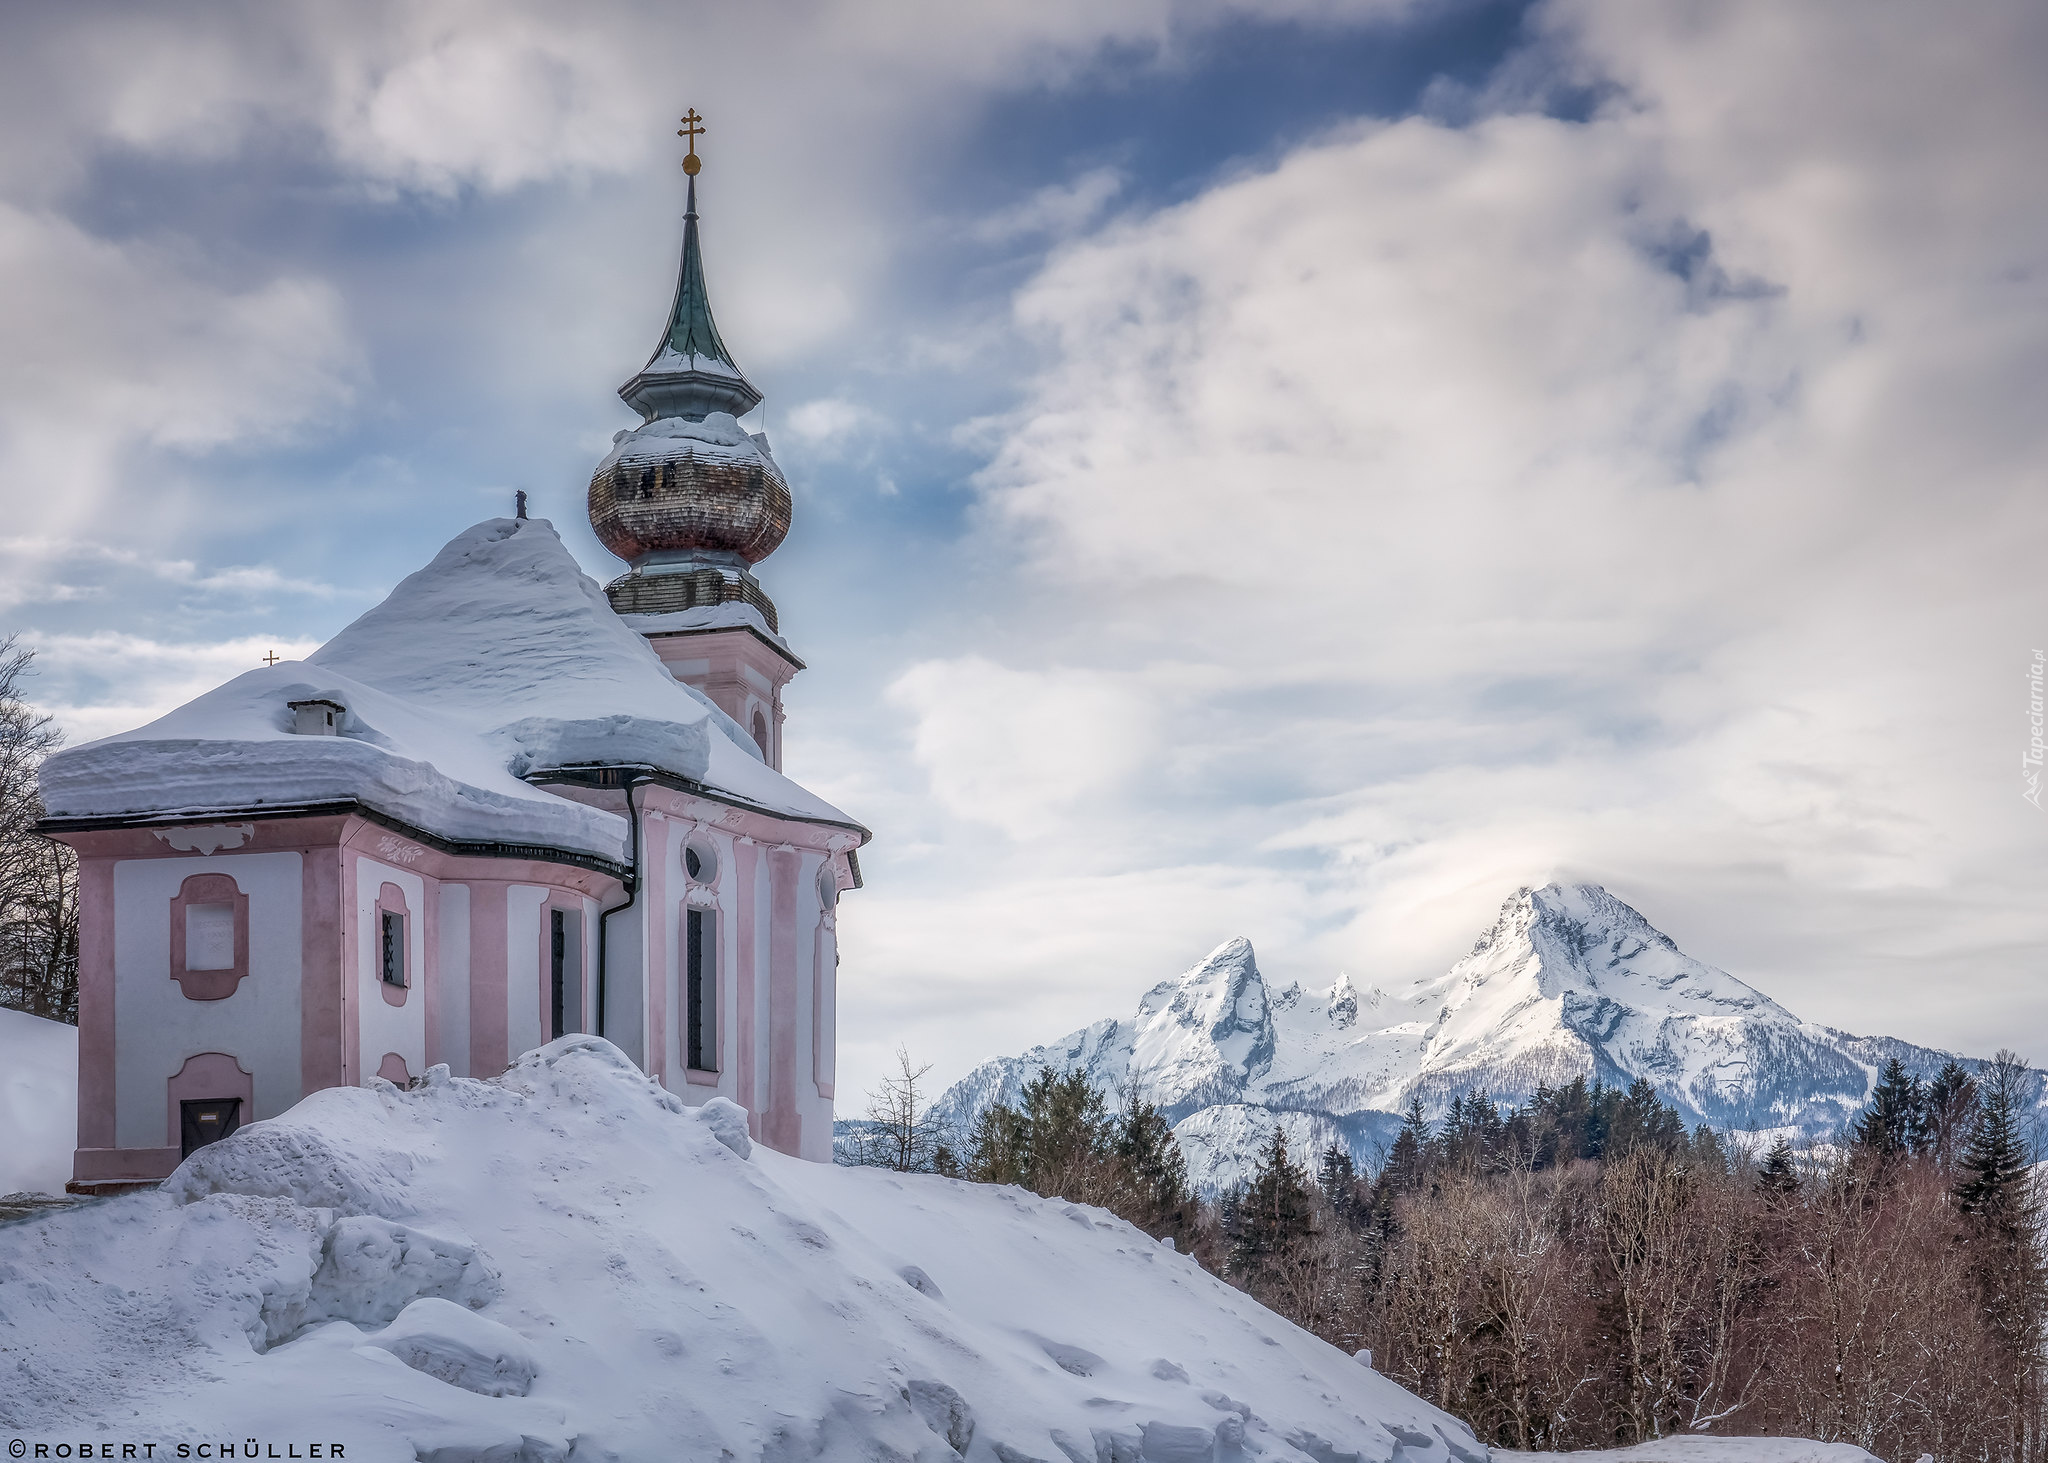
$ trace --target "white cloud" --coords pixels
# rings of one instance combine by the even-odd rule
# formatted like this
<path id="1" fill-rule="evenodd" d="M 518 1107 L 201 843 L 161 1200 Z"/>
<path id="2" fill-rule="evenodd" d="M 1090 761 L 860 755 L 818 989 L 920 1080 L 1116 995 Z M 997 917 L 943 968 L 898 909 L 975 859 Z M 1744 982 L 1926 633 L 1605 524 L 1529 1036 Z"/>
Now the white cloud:
<path id="1" fill-rule="evenodd" d="M 1126 180 L 1121 170 L 1109 166 L 1088 170 L 1070 181 L 1045 187 L 1015 205 L 997 211 L 977 221 L 970 230 L 971 235 L 984 243 L 1001 244 L 1036 235 L 1067 236 L 1096 222 L 1103 209 L 1123 190 Z"/>
<path id="2" fill-rule="evenodd" d="M 236 288 L 210 280 L 202 261 L 166 247 L 100 240 L 60 216 L 0 205 L 0 274 L 35 285 L 0 291 L 0 337 L 31 347 L 0 353 L 0 479 L 8 482 L 12 529 L 63 533 L 97 528 L 107 501 L 154 452 L 195 453 L 237 444 L 282 442 L 331 417 L 351 402 L 361 374 L 361 357 L 333 289 L 321 280 L 284 276 Z M 183 505 L 124 491 L 123 527 Z"/>
<path id="3" fill-rule="evenodd" d="M 284 637 L 247 636 L 212 642 L 183 641 L 130 632 L 103 631 L 86 634 L 47 634 L 29 630 L 21 633 L 21 643 L 35 650 L 37 683 L 30 690 L 37 705 L 53 714 L 73 744 L 135 728 L 261 664 L 273 653 L 281 660 L 297 660 L 317 649 L 318 641 Z"/>
<path id="4" fill-rule="evenodd" d="M 843 451 L 853 437 L 860 433 L 875 430 L 882 420 L 868 408 L 840 397 L 826 397 L 803 402 L 781 414 L 777 424 L 804 445 L 823 455 L 836 455 Z"/>
<path id="5" fill-rule="evenodd" d="M 1321 919 L 1277 941 L 1247 927 L 1267 957 L 1399 977 L 1448 961 L 1513 885 L 1559 875 L 1606 880 L 1695 947 L 1818 1018 L 1987 1050 L 2048 1013 L 2029 954 L 2048 939 L 2048 827 L 2018 798 L 2024 648 L 2041 638 L 2047 427 L 2030 397 L 2048 362 L 2047 201 L 2026 153 L 2047 105 L 2036 84 L 2048 26 L 2037 12 L 2001 8 L 1996 56 L 1933 14 L 1735 6 L 1709 14 L 1590 3 L 1550 11 L 1550 63 L 1613 76 L 1627 88 L 1583 124 L 1522 113 L 1344 129 L 1256 174 L 1070 245 L 1018 297 L 1018 317 L 1053 356 L 982 477 L 985 554 L 1021 541 L 1037 592 L 979 652 L 975 681 L 992 686 L 1050 659 L 1105 674 L 1167 656 L 1214 672 L 1173 714 L 1182 781 L 1101 765 L 1090 799 L 1046 797 L 1072 747 L 1007 780 L 983 738 L 1010 736 L 1006 697 L 914 695 L 919 755 L 956 816 L 992 816 L 1025 844 L 1005 871 L 1101 839 L 1104 824 L 1139 818 L 1157 835 L 1139 855 L 1161 880 L 1249 837 L 1273 871 L 1293 866 Z M 1075 899 L 1045 916 L 1118 940 L 1121 912 Z M 1161 948 L 1130 991 L 1181 959 Z M 1930 1010 L 1929 983 L 1953 971 L 1958 983 Z"/>
<path id="6" fill-rule="evenodd" d="M 1100 814 L 1104 800 L 1152 756 L 1156 737 L 1152 708 L 1133 678 L 1072 670 L 1024 671 L 1003 667 L 979 657 L 914 664 L 890 685 L 887 697 L 915 717 L 914 752 L 940 802 L 957 817 L 992 825 L 1018 837 L 1063 829 L 1081 807 Z"/>

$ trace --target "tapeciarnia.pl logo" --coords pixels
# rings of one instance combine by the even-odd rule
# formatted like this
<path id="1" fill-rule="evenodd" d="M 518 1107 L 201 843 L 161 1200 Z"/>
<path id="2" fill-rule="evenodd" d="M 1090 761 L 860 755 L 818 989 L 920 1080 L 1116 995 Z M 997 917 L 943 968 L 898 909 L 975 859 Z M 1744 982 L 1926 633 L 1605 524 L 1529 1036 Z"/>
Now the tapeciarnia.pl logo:
<path id="1" fill-rule="evenodd" d="M 2048 740 L 2044 740 L 2044 675 L 2048 675 L 2048 655 L 2036 648 L 2028 674 L 2030 693 L 2028 712 L 2030 739 L 2022 758 L 2023 799 L 2042 810 L 2042 778 L 2044 755 L 2048 755 Z"/>

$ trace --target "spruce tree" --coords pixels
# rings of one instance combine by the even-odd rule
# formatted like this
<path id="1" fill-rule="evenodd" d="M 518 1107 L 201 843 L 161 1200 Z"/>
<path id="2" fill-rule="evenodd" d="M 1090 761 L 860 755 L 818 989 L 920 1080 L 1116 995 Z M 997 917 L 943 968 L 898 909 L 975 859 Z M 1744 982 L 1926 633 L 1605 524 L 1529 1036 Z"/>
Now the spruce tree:
<path id="1" fill-rule="evenodd" d="M 1893 1161 L 1915 1150 L 1920 1146 L 1924 1098 L 1920 1083 L 1908 1073 L 1896 1055 L 1885 1063 L 1869 1104 L 1852 1124 L 1851 1141 L 1883 1162 Z"/>
<path id="2" fill-rule="evenodd" d="M 1028 1179 L 1026 1130 L 1023 1115 L 1014 1108 L 998 1103 L 983 1110 L 972 1127 L 965 1176 L 981 1183 L 1025 1185 Z"/>
<path id="3" fill-rule="evenodd" d="M 1109 1127 L 1103 1096 L 1080 1070 L 1059 1074 L 1047 1069 L 1025 1086 L 1021 1107 L 1024 1124 L 1026 1186 L 1043 1195 L 1090 1201 L 1107 1144 Z"/>
<path id="4" fill-rule="evenodd" d="M 2016 1435 L 2024 1432 L 2028 1392 L 2038 1385 L 2048 1311 L 2048 1292 L 2042 1271 L 2043 1205 L 2039 1185 L 2032 1171 L 2030 1146 L 2022 1127 L 2030 1085 L 2025 1062 L 2011 1051 L 2001 1051 L 1979 1074 L 1977 1112 L 1960 1165 L 1954 1193 L 1965 1219 L 1970 1272 L 2001 1362 L 1984 1379 L 2014 1422 Z"/>
<path id="5" fill-rule="evenodd" d="M 1917 1151 L 1929 1156 L 1945 1171 L 1953 1168 L 1975 1122 L 1977 1105 L 1977 1085 L 1959 1061 L 1950 1059 L 1928 1083 L 1923 1094 L 1922 1120 Z"/>
<path id="6" fill-rule="evenodd" d="M 1277 1125 L 1235 1208 L 1228 1262 L 1231 1275 L 1250 1286 L 1270 1277 L 1299 1259 L 1305 1240 L 1315 1231 L 1315 1209 L 1306 1174 L 1290 1159 L 1284 1131 Z"/>
<path id="7" fill-rule="evenodd" d="M 1414 1192 L 1422 1187 L 1426 1174 L 1427 1149 L 1431 1139 L 1430 1125 L 1424 1117 L 1420 1097 L 1414 1097 L 1410 1104 L 1381 1175 L 1381 1185 L 1400 1192 Z"/>
<path id="8" fill-rule="evenodd" d="M 1171 1235 L 1183 1249 L 1197 1227 L 1196 1201 L 1188 1186 L 1185 1160 L 1171 1128 L 1157 1107 L 1140 1099 L 1134 1086 L 1126 1089 L 1109 1146 L 1111 1159 L 1118 1171 L 1117 1197 L 1111 1206 L 1114 1211 L 1158 1239 Z"/>
<path id="9" fill-rule="evenodd" d="M 1800 1182 L 1793 1146 L 1789 1137 L 1780 1136 L 1767 1152 L 1757 1171 L 1757 1184 L 1767 1200 L 1777 1204 L 1788 1201 L 1799 1193 Z"/>
<path id="10" fill-rule="evenodd" d="M 1355 1167 L 1349 1153 L 1333 1138 L 1323 1152 L 1318 1169 L 1318 1183 L 1337 1220 L 1348 1228 L 1357 1228 L 1362 1217 L 1362 1206 L 1358 1202 Z"/>
<path id="11" fill-rule="evenodd" d="M 2007 1235 L 2018 1235 L 2026 1214 L 2030 1191 L 2030 1155 L 2022 1127 L 2026 1069 L 2024 1061 L 2010 1051 L 2001 1051 L 1983 1073 L 1977 1113 L 1961 1161 L 1955 1191 L 1960 1209 L 1980 1225 Z"/>

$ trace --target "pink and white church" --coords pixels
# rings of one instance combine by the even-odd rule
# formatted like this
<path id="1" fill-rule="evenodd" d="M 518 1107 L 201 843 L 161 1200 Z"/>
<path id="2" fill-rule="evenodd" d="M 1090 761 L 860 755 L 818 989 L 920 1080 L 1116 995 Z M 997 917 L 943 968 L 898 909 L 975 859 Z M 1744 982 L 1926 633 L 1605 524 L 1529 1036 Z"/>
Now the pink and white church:
<path id="1" fill-rule="evenodd" d="M 765 438 L 738 423 L 762 399 L 720 339 L 707 301 L 698 235 L 693 150 L 678 289 L 659 347 L 619 394 L 642 418 L 597 466 L 588 491 L 592 527 L 629 569 L 602 589 L 583 574 L 549 523 L 519 517 L 476 524 L 308 658 L 252 670 L 141 728 L 54 755 L 43 768 L 44 828 L 80 855 L 79 1128 L 72 1189 L 87 1192 L 166 1177 L 192 1149 L 330 1086 L 417 1079 L 438 1064 L 457 1076 L 494 1077 L 525 1051 L 568 1033 L 600 1033 L 690 1104 L 722 1095 L 746 1108 L 753 1138 L 786 1153 L 827 1161 L 832 1153 L 838 897 L 858 885 L 866 828 L 782 774 L 783 689 L 802 668 L 754 571 L 789 531 L 792 496 Z"/>

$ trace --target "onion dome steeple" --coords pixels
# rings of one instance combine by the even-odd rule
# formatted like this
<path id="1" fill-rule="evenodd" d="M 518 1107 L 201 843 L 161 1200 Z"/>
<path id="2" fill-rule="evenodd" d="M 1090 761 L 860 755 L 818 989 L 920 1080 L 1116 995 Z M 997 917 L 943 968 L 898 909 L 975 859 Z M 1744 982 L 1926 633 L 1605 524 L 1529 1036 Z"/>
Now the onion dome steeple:
<path id="1" fill-rule="evenodd" d="M 750 570 L 779 546 L 789 529 L 793 504 L 788 487 L 769 451 L 765 434 L 748 432 L 736 421 L 763 399 L 734 362 L 712 319 L 702 261 L 694 182 L 701 165 L 693 146 L 702 120 L 691 110 L 679 134 L 691 142 L 683 167 L 689 179 L 679 280 L 666 329 L 650 360 L 618 392 L 644 418 L 640 427 L 620 434 L 591 481 L 589 504 L 592 526 L 604 546 L 633 565 L 630 573 L 606 587 L 613 606 L 621 615 L 665 615 L 736 602 L 754 606 L 771 633 L 777 630 L 776 611 Z"/>
<path id="2" fill-rule="evenodd" d="M 746 414 L 761 402 L 761 394 L 747 381 L 719 336 L 710 308 L 702 263 L 695 192 L 695 169 L 688 180 L 683 246 L 677 290 L 667 330 L 643 369 L 619 389 L 620 397 L 650 421 L 667 415 L 699 420 L 711 411 L 724 411 L 736 417 Z M 696 160 L 693 149 L 685 166 Z"/>

